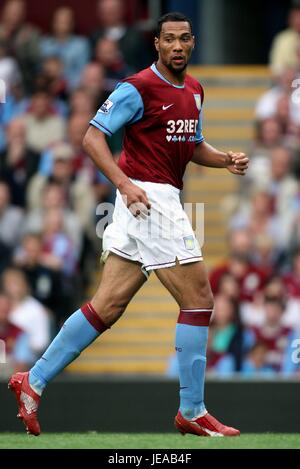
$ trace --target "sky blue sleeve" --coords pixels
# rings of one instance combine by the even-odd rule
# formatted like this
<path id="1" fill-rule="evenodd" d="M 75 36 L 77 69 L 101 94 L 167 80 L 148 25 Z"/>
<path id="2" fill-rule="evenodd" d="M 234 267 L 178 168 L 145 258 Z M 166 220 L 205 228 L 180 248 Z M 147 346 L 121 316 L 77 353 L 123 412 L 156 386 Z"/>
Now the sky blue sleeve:
<path id="1" fill-rule="evenodd" d="M 202 106 L 199 115 L 199 120 L 196 132 L 196 144 L 198 144 L 205 140 L 202 134 Z"/>
<path id="2" fill-rule="evenodd" d="M 125 125 L 131 124 L 139 120 L 143 116 L 144 108 L 142 97 L 136 88 L 132 84 L 124 82 L 126 83 L 119 83 L 116 88 L 106 101 L 102 105 L 95 116 L 89 123 L 94 126 L 109 136 L 113 134 Z"/>

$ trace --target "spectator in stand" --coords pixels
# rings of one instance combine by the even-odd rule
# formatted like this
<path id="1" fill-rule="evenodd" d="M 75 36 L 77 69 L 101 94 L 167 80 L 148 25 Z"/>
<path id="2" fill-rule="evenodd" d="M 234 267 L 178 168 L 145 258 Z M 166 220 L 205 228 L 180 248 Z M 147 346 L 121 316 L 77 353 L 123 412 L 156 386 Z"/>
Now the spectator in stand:
<path id="1" fill-rule="evenodd" d="M 227 375 L 239 370 L 241 366 L 243 350 L 243 333 L 239 318 L 238 303 L 225 295 L 218 294 L 215 298 L 213 315 L 212 316 L 209 334 L 210 334 L 208 349 L 207 364 L 208 371 L 213 371 L 220 375 Z"/>
<path id="2" fill-rule="evenodd" d="M 46 86 L 52 97 L 61 101 L 67 101 L 68 97 L 68 84 L 66 80 L 63 75 L 64 69 L 64 65 L 62 61 L 59 57 L 55 56 L 50 56 L 45 58 L 42 65 L 41 77 L 45 79 Z"/>
<path id="3" fill-rule="evenodd" d="M 240 289 L 240 301 L 252 301 L 256 292 L 262 289 L 266 280 L 264 272 L 253 266 L 249 261 L 249 256 L 239 254 L 231 253 L 227 261 L 218 266 L 211 271 L 210 278 L 211 287 L 214 294 L 219 294 L 219 284 L 221 277 L 225 274 L 230 273 L 238 282 Z"/>
<path id="4" fill-rule="evenodd" d="M 48 182 L 44 188 L 42 195 L 42 204 L 41 208 L 29 212 L 25 220 L 24 232 L 27 234 L 35 234 L 37 235 L 41 233 L 44 225 L 44 219 L 47 212 L 53 209 L 58 209 L 63 211 L 64 226 L 64 230 L 72 240 L 75 249 L 80 255 L 82 247 L 82 242 L 83 232 L 80 221 L 75 213 L 67 206 L 64 189 L 62 186 L 56 183 Z"/>
<path id="5" fill-rule="evenodd" d="M 290 96 L 286 94 L 284 94 L 278 99 L 276 107 L 276 112 L 275 117 L 277 120 L 283 131 L 282 140 L 281 138 L 281 143 L 284 143 L 285 140 L 287 140 L 290 134 L 293 129 L 292 128 L 293 125 L 290 113 Z M 299 125 L 299 121 L 297 124 Z M 295 127 L 297 127 L 296 124 Z"/>
<path id="6" fill-rule="evenodd" d="M 4 182 L 0 182 L 0 274 L 10 262 L 12 254 L 20 239 L 21 235 L 22 226 L 24 219 L 23 210 L 10 204 L 10 190 L 8 185 Z"/>
<path id="7" fill-rule="evenodd" d="M 287 309 L 286 313 L 284 317 L 284 324 L 291 327 L 296 330 L 300 330 L 300 268 L 300 250 L 299 245 L 292 254 L 292 258 L 291 267 L 283 276 L 283 281 L 286 289 L 288 300 Z"/>
<path id="8" fill-rule="evenodd" d="M 23 119 L 18 118 L 10 122 L 6 129 L 6 136 L 7 144 L 6 151 L 0 154 L 0 177 L 7 182 L 11 190 L 11 200 L 13 204 L 21 207 L 25 206 L 26 187 L 29 180 L 36 170 L 36 163 L 39 157 L 37 153 L 30 151 L 26 146 L 26 137 L 25 124 Z"/>
<path id="9" fill-rule="evenodd" d="M 87 129 L 89 120 L 89 116 L 76 114 L 70 117 L 68 121 L 67 131 L 68 143 L 60 142 L 47 149 L 42 155 L 39 168 L 39 174 L 49 177 L 52 173 L 55 156 L 53 155 L 57 152 L 63 153 L 63 152 L 71 158 L 74 176 L 77 177 L 82 176 L 93 185 L 95 179 L 95 175 L 97 171 L 90 159 L 83 151 L 82 146 L 83 137 Z"/>
<path id="10" fill-rule="evenodd" d="M 75 251 L 71 238 L 66 233 L 64 230 L 64 226 L 63 211 L 59 209 L 53 208 L 47 212 L 44 219 L 44 223 L 42 235 L 42 254 L 41 259 L 44 265 L 50 269 L 62 272 L 67 277 L 71 277 L 76 273 L 77 263 L 79 253 Z"/>
<path id="11" fill-rule="evenodd" d="M 292 154 L 289 149 L 282 147 L 275 147 L 270 154 L 270 170 L 266 172 L 264 181 L 253 179 L 251 189 L 253 194 L 251 200 L 252 208 L 247 200 L 241 198 L 239 213 L 232 218 L 231 223 L 231 227 L 237 227 L 244 226 L 246 219 L 254 227 L 256 218 L 257 222 L 256 224 L 258 229 L 257 234 L 262 231 L 263 226 L 258 227 L 259 218 L 264 218 L 264 226 L 268 228 L 267 233 L 273 237 L 275 243 L 280 249 L 285 248 L 290 240 L 293 220 L 291 211 L 292 205 L 297 206 L 297 199 L 299 191 L 299 184 L 295 177 L 291 172 L 293 163 Z M 269 208 L 269 218 L 267 206 L 270 202 L 267 201 L 268 194 L 271 199 L 271 211 Z M 250 219 L 251 209 L 256 215 L 254 219 Z"/>
<path id="12" fill-rule="evenodd" d="M 1 169 L 1 161 L 2 153 L 5 152 L 6 145 L 5 136 L 5 129 L 3 117 L 3 106 L 1 103 L 1 102 L 3 99 L 2 97 L 2 100 L 0 95 L 0 103 L 0 104 L 2 108 L 0 113 L 0 171 Z M 1 95 L 1 87 L 0 89 L 0 93 Z"/>
<path id="13" fill-rule="evenodd" d="M 30 349 L 28 335 L 20 328 L 11 323 L 9 317 L 11 310 L 11 301 L 7 294 L 2 290 L 0 290 L 0 341 L 4 341 L 5 345 L 5 355 L 6 363 L 1 363 L 0 370 L 0 378 L 6 378 L 13 372 L 26 371 L 31 365 L 34 359 L 34 357 Z"/>
<path id="14" fill-rule="evenodd" d="M 255 184 L 264 183 L 265 178 L 269 176 L 270 166 L 271 150 L 281 145 L 283 138 L 283 127 L 277 118 L 271 117 L 257 122 L 257 135 L 253 147 L 250 151 L 251 164 L 245 178 L 248 186 L 251 186 L 255 181 Z"/>
<path id="15" fill-rule="evenodd" d="M 78 114 L 71 117 L 68 124 L 68 139 L 74 151 L 74 159 L 73 161 L 75 174 L 88 180 L 90 184 L 94 189 L 94 192 L 97 204 L 106 201 L 114 202 L 115 188 L 107 178 L 99 172 L 90 159 L 83 150 L 82 146 L 83 138 L 85 134 L 89 120 L 85 115 L 78 115 Z M 115 158 L 117 158 L 121 150 L 123 132 L 119 131 L 108 140 L 108 144 Z"/>
<path id="16" fill-rule="evenodd" d="M 252 181 L 251 186 L 251 190 L 254 194 L 257 192 L 268 192 L 272 198 L 273 213 L 277 214 L 280 217 L 285 217 L 290 209 L 291 201 L 298 193 L 298 183 L 295 177 L 292 173 L 293 162 L 293 154 L 289 149 L 281 146 L 272 149 L 270 153 L 270 170 L 266 173 L 263 181 L 254 179 Z M 246 207 L 244 204 L 244 209 L 250 210 L 246 201 Z"/>
<path id="17" fill-rule="evenodd" d="M 243 206 L 239 212 L 230 220 L 230 226 L 231 230 L 240 229 L 244 229 L 248 231 L 251 237 L 260 235 L 261 234 L 273 234 L 274 230 L 272 221 L 272 199 L 266 190 L 260 190 L 258 189 L 253 192 L 246 210 Z"/>
<path id="18" fill-rule="evenodd" d="M 81 175 L 85 177 L 92 185 L 95 181 L 97 169 L 90 159 L 83 150 L 82 145 L 83 139 L 86 132 L 89 124 L 88 124 L 90 115 L 82 115 L 76 114 L 71 116 L 68 123 L 68 129 L 67 134 L 69 143 L 72 147 L 74 156 L 73 157 L 73 166 L 75 175 L 79 176 Z"/>
<path id="19" fill-rule="evenodd" d="M 14 258 L 14 264 L 22 270 L 25 274 L 33 297 L 54 313 L 58 323 L 60 318 L 64 316 L 65 312 L 64 310 L 66 306 L 65 299 L 66 301 L 63 285 L 63 276 L 59 270 L 50 268 L 48 266 L 44 265 L 42 251 L 42 239 L 40 235 L 34 234 L 28 234 L 23 238 L 21 246 Z"/>
<path id="20" fill-rule="evenodd" d="M 80 87 L 86 91 L 91 97 L 96 104 L 97 107 L 101 105 L 107 98 L 108 94 L 105 90 L 105 72 L 104 68 L 100 63 L 92 62 L 87 65 L 84 69 L 81 76 L 80 81 Z"/>
<path id="21" fill-rule="evenodd" d="M 275 273 L 268 281 L 262 291 L 256 293 L 252 302 L 245 302 L 241 304 L 241 316 L 243 324 L 252 327 L 252 326 L 259 327 L 263 325 L 265 318 L 264 302 L 266 298 L 283 301 L 285 305 L 284 313 L 282 314 L 281 323 L 282 325 L 292 329 L 300 329 L 300 318 L 299 311 L 300 303 L 299 298 L 289 295 L 285 282 L 285 278 L 281 275 Z"/>
<path id="22" fill-rule="evenodd" d="M 251 260 L 251 253 L 253 249 L 253 241 L 250 235 L 249 230 L 242 228 L 241 229 L 237 229 L 233 231 L 229 232 L 228 241 L 229 249 L 230 253 L 231 253 L 247 257 Z"/>
<path id="23" fill-rule="evenodd" d="M 292 98 L 295 90 L 293 83 L 298 75 L 298 70 L 294 68 L 287 68 L 281 72 L 281 74 L 276 78 L 275 85 L 261 96 L 256 106 L 256 117 L 259 121 L 274 117 L 276 117 L 278 110 L 278 103 L 280 99 L 288 97 L 289 101 L 289 116 L 291 122 L 300 125 L 300 103 Z"/>
<path id="24" fill-rule="evenodd" d="M 85 88 L 80 87 L 73 91 L 70 97 L 69 103 L 70 109 L 70 116 L 77 115 L 83 115 L 85 116 L 94 115 L 96 111 L 96 104 L 98 105 L 100 103 L 96 103 L 91 95 Z"/>
<path id="25" fill-rule="evenodd" d="M 253 265 L 254 265 L 260 270 L 264 272 L 267 278 L 271 277 L 274 273 L 279 267 L 282 260 L 279 253 L 273 238 L 270 236 L 263 233 L 256 236 L 254 240 L 253 253 L 251 257 Z"/>
<path id="26" fill-rule="evenodd" d="M 286 68 L 295 66 L 297 63 L 296 47 L 300 34 L 300 5 L 294 5 L 289 12 L 288 23 L 288 28 L 276 35 L 273 41 L 270 53 L 270 64 L 273 74 L 276 75 L 280 74 Z"/>
<path id="27" fill-rule="evenodd" d="M 268 349 L 264 342 L 256 342 L 251 348 L 248 353 L 243 362 L 241 371 L 242 375 L 246 377 L 250 377 L 259 375 L 259 377 L 274 377 L 275 372 L 273 368 L 267 363 L 267 359 Z"/>
<path id="28" fill-rule="evenodd" d="M 25 93 L 24 87 L 22 82 L 18 82 L 10 87 L 10 90 L 6 97 L 6 102 L 2 109 L 3 113 L 2 115 L 3 123 L 6 126 L 14 119 L 21 116 L 26 113 L 29 107 L 30 103 L 30 99 Z"/>
<path id="29" fill-rule="evenodd" d="M 8 50 L 8 46 L 6 42 L 0 37 L 0 79 L 4 81 L 7 95 L 10 91 L 12 86 L 20 82 L 21 78 L 20 71 L 17 63 L 15 59 L 9 55 Z"/>
<path id="30" fill-rule="evenodd" d="M 0 26 L 0 39 L 7 42 L 9 55 L 15 57 L 21 70 L 21 73 L 23 78 L 26 91 L 31 91 L 34 78 L 36 75 L 38 70 L 40 58 L 40 41 L 38 31 L 26 22 L 26 2 L 23 0 L 7 0 L 2 11 Z"/>
<path id="31" fill-rule="evenodd" d="M 270 238 L 263 236 L 257 236 L 256 240 L 252 236 L 251 231 L 247 228 L 240 228 L 230 232 L 229 241 L 229 249 L 231 253 L 240 255 L 247 258 L 249 262 L 259 270 L 263 274 L 265 278 L 269 277 L 273 273 L 276 263 L 277 258 L 273 242 Z"/>
<path id="32" fill-rule="evenodd" d="M 266 278 L 265 273 L 252 265 L 253 247 L 253 241 L 248 230 L 243 228 L 231 231 L 228 239 L 229 249 L 229 257 L 225 259 L 221 264 L 212 269 L 210 276 L 210 280 L 213 292 L 216 293 L 220 293 L 224 276 L 230 276 L 237 282 L 240 294 L 239 299 L 245 300 L 249 298 L 252 299 L 256 291 L 262 288 Z"/>
<path id="33" fill-rule="evenodd" d="M 271 298 L 276 300 L 285 301 L 285 304 L 287 304 L 287 300 L 285 288 L 282 280 L 281 276 L 275 274 L 266 281 L 264 288 L 256 292 L 252 300 L 253 301 L 246 301 L 241 304 L 241 319 L 244 326 L 251 327 L 260 327 L 264 324 L 265 320 L 265 310 L 264 306 L 265 302 L 265 298 Z M 282 316 L 283 324 L 285 314 Z"/>
<path id="34" fill-rule="evenodd" d="M 12 303 L 12 309 L 9 316 L 10 321 L 16 326 L 22 329 L 28 334 L 30 347 L 31 351 L 34 355 L 34 360 L 43 352 L 49 343 L 50 339 L 50 318 L 43 305 L 31 296 L 28 283 L 25 275 L 20 269 L 14 268 L 8 268 L 3 272 L 2 279 L 3 288 L 10 299 Z"/>
<path id="35" fill-rule="evenodd" d="M 291 115 L 290 108 L 291 110 L 290 101 L 290 97 L 287 95 L 283 95 L 278 101 L 276 109 L 276 118 L 282 126 L 284 134 L 282 139 L 281 144 L 286 147 L 295 152 L 300 146 L 300 121 L 293 120 Z M 299 110 L 300 112 L 300 105 Z"/>
<path id="36" fill-rule="evenodd" d="M 287 347 L 291 329 L 282 325 L 282 317 L 284 313 L 286 305 L 283 299 L 279 299 L 275 297 L 270 297 L 266 296 L 264 302 L 263 307 L 264 311 L 263 316 L 263 322 L 261 326 L 254 326 L 246 331 L 253 340 L 253 344 L 258 343 L 262 343 L 267 347 L 266 362 L 265 360 L 266 365 L 272 368 L 276 372 L 281 372 L 283 365 L 284 352 Z"/>
<path id="37" fill-rule="evenodd" d="M 277 147 L 271 151 L 271 158 L 270 179 L 265 182 L 269 184 L 269 191 L 273 198 L 274 207 L 277 213 L 281 216 L 285 216 L 290 208 L 291 199 L 298 193 L 298 182 L 292 173 L 293 163 L 293 155 L 289 149 L 282 147 Z"/>
<path id="38" fill-rule="evenodd" d="M 225 296 L 238 303 L 240 296 L 240 287 L 238 282 L 235 277 L 231 274 L 227 272 L 222 275 L 219 280 L 218 285 L 218 295 L 223 296 Z"/>
<path id="39" fill-rule="evenodd" d="M 281 229 L 280 222 L 276 213 L 273 212 L 273 200 L 271 195 L 264 189 L 257 189 L 252 196 L 250 203 L 246 207 L 242 206 L 240 211 L 236 214 L 233 217 L 230 221 L 230 230 L 241 229 L 247 229 L 255 245 L 257 238 L 262 236 L 273 239 L 278 250 L 281 243 Z"/>
<path id="40" fill-rule="evenodd" d="M 43 57 L 55 56 L 60 58 L 64 66 L 64 76 L 68 84 L 69 89 L 73 89 L 77 87 L 79 83 L 79 78 L 82 71 L 90 59 L 90 52 L 89 43 L 86 38 L 74 35 L 75 23 L 74 13 L 71 7 L 63 6 L 55 10 L 52 25 L 52 36 L 45 37 L 41 43 L 41 48 Z"/>
<path id="41" fill-rule="evenodd" d="M 277 103 L 275 116 L 278 121 L 284 130 L 285 135 L 287 133 L 289 129 L 288 128 L 290 124 L 290 99 L 289 95 L 285 94 L 279 98 L 279 99 Z"/>
<path id="42" fill-rule="evenodd" d="M 28 104 L 28 100 L 24 96 L 23 87 L 21 84 L 21 76 L 16 63 L 12 57 L 3 57 L 1 52 L 3 49 L 0 38 L 0 80 L 5 81 L 5 90 L 3 85 L 0 81 L 0 169 L 1 167 L 1 153 L 5 152 L 6 146 L 7 145 L 5 133 L 7 126 L 12 119 L 22 114 L 26 111 Z M 5 100 L 5 105 L 1 104 Z"/>
<path id="43" fill-rule="evenodd" d="M 114 188 L 108 179 L 101 175 L 83 149 L 82 144 L 83 138 L 87 129 L 88 123 L 91 117 L 84 114 L 75 113 L 70 118 L 68 122 L 68 141 L 72 148 L 72 156 L 73 172 L 75 177 L 86 180 L 90 186 L 94 189 L 94 196 L 98 204 L 104 201 L 113 201 Z M 60 143 L 43 153 L 39 169 L 39 173 L 48 177 L 51 173 L 53 169 L 53 156 L 58 147 L 69 146 Z M 108 144 L 113 154 L 117 158 L 120 151 L 122 142 L 121 140 L 122 132 L 118 132 L 108 140 Z"/>
<path id="44" fill-rule="evenodd" d="M 289 297 L 295 298 L 300 300 L 300 249 L 298 248 L 294 253 L 292 263 L 292 269 L 287 273 L 283 276 L 284 283 L 287 290 L 287 293 Z"/>
<path id="45" fill-rule="evenodd" d="M 89 181 L 84 175 L 75 176 L 73 166 L 73 149 L 67 144 L 59 144 L 53 148 L 53 167 L 50 175 L 38 174 L 34 176 L 30 182 L 27 193 L 28 210 L 40 210 L 42 207 L 43 193 L 44 189 L 49 182 L 57 184 L 63 189 L 65 195 L 66 207 L 74 211 L 80 221 L 82 227 L 87 235 L 94 239 L 95 237 L 95 229 L 94 222 L 95 206 L 96 202 L 94 193 Z"/>
<path id="46" fill-rule="evenodd" d="M 252 156 L 256 157 L 256 154 L 266 153 L 271 149 L 275 147 L 279 146 L 282 141 L 283 135 L 283 128 L 279 120 L 275 117 L 270 117 L 263 120 L 257 122 L 257 134 L 256 145 L 253 152 Z"/>
<path id="47" fill-rule="evenodd" d="M 149 65 L 149 48 L 142 34 L 132 25 L 129 27 L 125 22 L 124 16 L 125 14 L 124 7 L 125 3 L 121 0 L 99 0 L 97 14 L 99 21 L 99 27 L 91 36 L 91 42 L 94 52 L 99 38 L 105 37 L 118 42 L 121 51 L 126 63 L 136 71 L 140 70 Z"/>
<path id="48" fill-rule="evenodd" d="M 65 120 L 55 112 L 54 103 L 49 93 L 45 91 L 38 91 L 32 96 L 31 105 L 28 111 L 24 116 L 24 118 L 26 129 L 26 144 L 29 149 L 39 154 L 49 146 L 64 139 L 65 135 Z"/>
<path id="49" fill-rule="evenodd" d="M 297 61 L 295 69 L 296 68 L 298 72 L 298 76 L 299 78 L 300 70 L 300 36 L 297 41 L 296 50 Z"/>
<path id="50" fill-rule="evenodd" d="M 132 70 L 126 63 L 119 48 L 117 41 L 106 37 L 104 37 L 99 39 L 96 45 L 95 54 L 95 60 L 103 66 L 105 70 L 106 79 L 105 80 L 105 88 L 108 93 L 111 93 L 119 82 L 126 77 L 132 74 Z"/>
<path id="51" fill-rule="evenodd" d="M 273 275 L 278 266 L 277 263 L 279 261 L 276 249 L 274 244 L 274 240 L 268 236 L 264 235 L 258 235 L 254 238 L 249 228 L 240 228 L 230 232 L 229 245 L 230 252 L 246 256 L 251 264 L 257 268 L 264 276 L 266 278 Z"/>
<path id="52" fill-rule="evenodd" d="M 287 255 L 289 254 L 296 248 L 300 245 L 300 186 L 299 184 L 296 194 L 291 198 L 290 202 L 289 211 L 286 217 L 286 229 L 288 234 L 287 238 L 286 247 Z"/>
<path id="53" fill-rule="evenodd" d="M 77 176 L 88 180 L 90 185 L 94 188 L 94 194 L 97 204 L 106 201 L 114 201 L 115 188 L 107 178 L 99 172 L 90 159 L 83 150 L 82 146 L 83 138 L 85 134 L 89 120 L 91 120 L 84 115 L 72 115 L 69 121 L 68 128 L 68 139 L 74 151 L 74 158 L 73 162 L 74 166 L 74 171 Z M 122 132 L 118 132 L 109 139 L 108 144 L 114 156 L 117 157 L 121 149 L 122 141 Z"/>

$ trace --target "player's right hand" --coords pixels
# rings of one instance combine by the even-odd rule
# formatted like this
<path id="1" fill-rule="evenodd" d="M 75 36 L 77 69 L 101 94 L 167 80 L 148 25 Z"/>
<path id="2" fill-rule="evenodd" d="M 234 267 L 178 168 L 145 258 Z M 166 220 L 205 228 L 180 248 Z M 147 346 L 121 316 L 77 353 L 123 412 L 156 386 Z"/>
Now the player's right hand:
<path id="1" fill-rule="evenodd" d="M 130 181 L 126 181 L 128 182 L 123 183 L 119 188 L 123 200 L 129 210 L 132 214 L 134 216 L 138 218 L 140 217 L 144 219 L 150 214 L 151 205 L 148 199 L 145 191 Z"/>

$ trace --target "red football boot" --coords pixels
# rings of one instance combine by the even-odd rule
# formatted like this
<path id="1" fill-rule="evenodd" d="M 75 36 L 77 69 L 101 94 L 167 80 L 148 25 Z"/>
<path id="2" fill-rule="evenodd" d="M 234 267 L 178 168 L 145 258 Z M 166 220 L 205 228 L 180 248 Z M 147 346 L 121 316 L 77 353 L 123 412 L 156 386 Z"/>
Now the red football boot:
<path id="1" fill-rule="evenodd" d="M 37 412 L 40 400 L 40 396 L 33 391 L 29 384 L 28 378 L 29 376 L 29 372 L 19 373 L 13 374 L 8 384 L 8 388 L 13 392 L 14 392 L 18 403 L 19 409 L 17 417 L 22 420 L 25 425 L 27 433 L 37 436 L 40 434 L 40 426 L 37 417 Z"/>
<path id="2" fill-rule="evenodd" d="M 225 425 L 221 423 L 215 418 L 208 413 L 208 412 L 203 416 L 189 420 L 185 419 L 179 411 L 175 419 L 175 426 L 182 435 L 184 435 L 187 433 L 203 436 L 219 437 L 228 436 L 240 436 L 240 431 L 234 428 Z"/>

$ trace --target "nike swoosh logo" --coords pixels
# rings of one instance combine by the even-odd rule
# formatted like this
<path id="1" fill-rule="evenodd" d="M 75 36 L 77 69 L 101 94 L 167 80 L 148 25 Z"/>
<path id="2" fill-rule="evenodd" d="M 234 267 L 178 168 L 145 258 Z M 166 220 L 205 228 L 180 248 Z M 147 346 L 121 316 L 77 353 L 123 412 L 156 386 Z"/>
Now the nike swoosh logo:
<path id="1" fill-rule="evenodd" d="M 164 110 L 166 110 L 173 106 L 175 104 L 171 104 L 167 106 L 163 105 L 162 108 Z"/>

